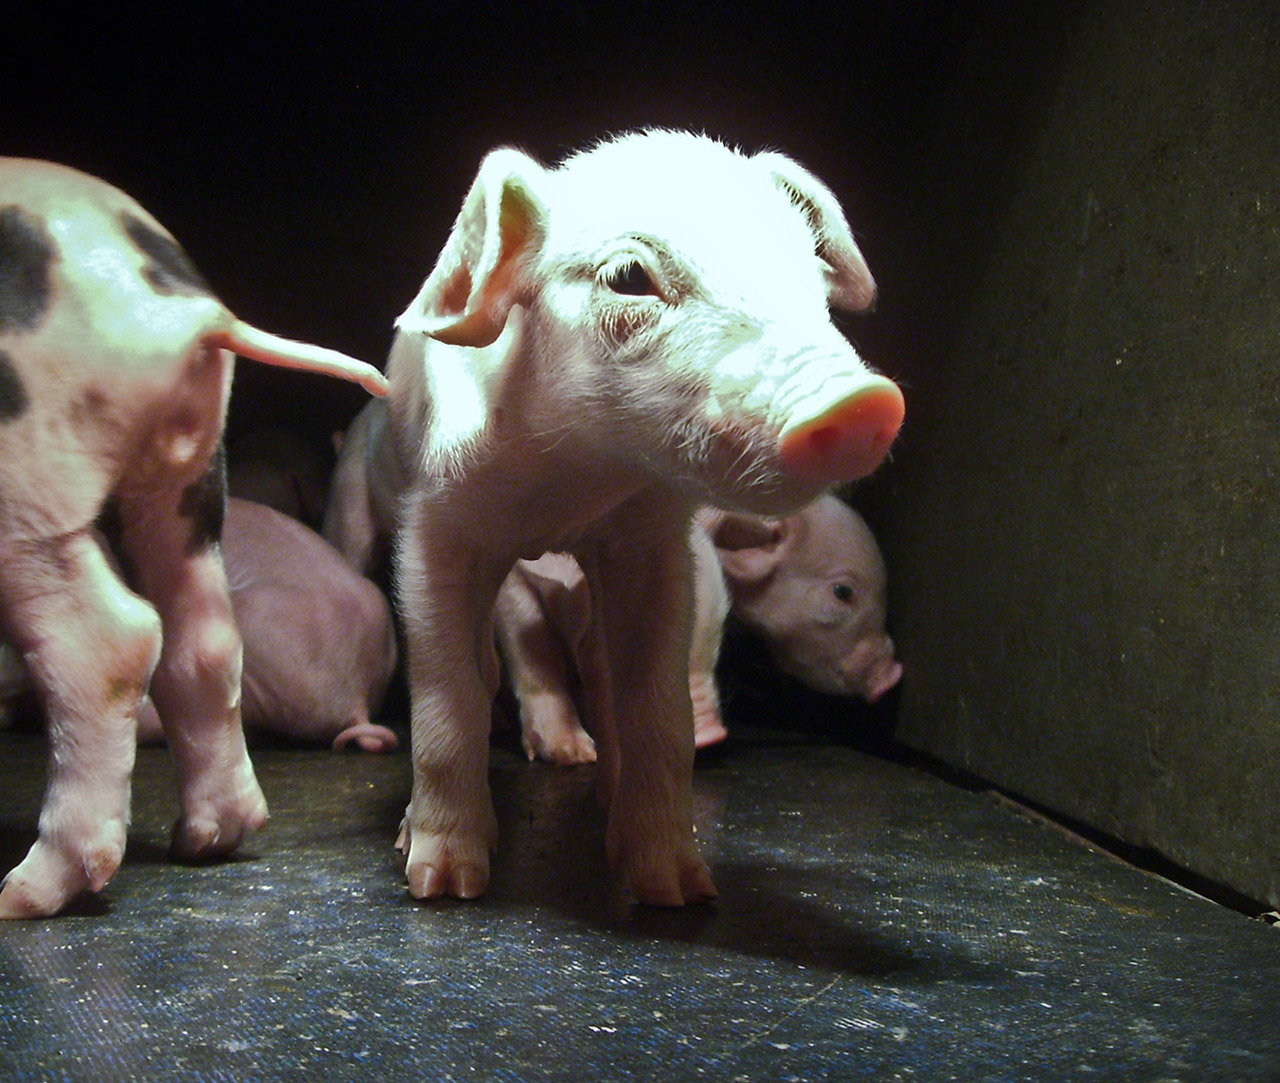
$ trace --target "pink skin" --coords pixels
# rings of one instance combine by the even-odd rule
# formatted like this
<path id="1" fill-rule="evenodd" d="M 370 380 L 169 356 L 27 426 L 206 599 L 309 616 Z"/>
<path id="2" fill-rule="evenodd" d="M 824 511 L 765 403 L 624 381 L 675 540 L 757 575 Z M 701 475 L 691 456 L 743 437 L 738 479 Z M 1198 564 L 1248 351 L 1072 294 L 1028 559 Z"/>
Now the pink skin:
<path id="1" fill-rule="evenodd" d="M 519 707 L 522 743 L 529 758 L 565 765 L 596 762 L 596 745 L 581 723 L 579 703 L 572 692 L 575 675 L 590 699 L 591 689 L 607 681 L 607 674 L 598 671 L 584 646 L 590 631 L 591 601 L 583 571 L 571 555 L 550 552 L 534 561 L 519 560 L 500 588 L 494 613 L 497 641 Z M 696 525 L 690 536 L 694 559 L 694 621 L 691 636 L 689 672 L 695 747 L 702 750 L 728 737 L 720 715 L 719 693 L 714 674 L 729 600 L 714 549 L 706 532 Z"/>
<path id="2" fill-rule="evenodd" d="M 314 528 L 319 527 L 324 514 L 328 483 L 329 463 L 321 449 L 291 429 L 279 426 L 264 426 L 244 433 L 228 445 L 228 495 L 269 507 Z"/>
<path id="3" fill-rule="evenodd" d="M 222 433 L 235 353 L 263 361 L 356 379 L 378 394 L 387 384 L 376 370 L 339 354 L 279 339 L 240 322 L 213 297 L 167 232 L 132 199 L 101 181 L 52 164 L 5 158 L 0 163 L 0 208 L 12 263 L 0 328 L 5 387 L 0 436 L 0 635 L 18 651 L 43 703 L 51 749 L 49 780 L 36 843 L 0 888 L 0 917 L 47 917 L 83 890 L 101 891 L 123 860 L 138 705 L 149 686 L 177 764 L 182 808 L 170 849 L 181 859 L 225 854 L 266 819 L 266 805 L 247 756 L 239 713 L 241 650 L 220 555 L 212 539 L 214 513 L 222 494 L 220 471 L 209 468 Z M 134 575 L 127 588 L 106 557 L 92 527 L 109 498 L 113 498 L 121 548 Z"/>
<path id="4" fill-rule="evenodd" d="M 814 499 L 826 484 L 868 473 L 883 459 L 902 419 L 902 395 L 890 381 L 870 370 L 831 321 L 829 308 L 862 311 L 874 299 L 875 285 L 832 193 L 807 171 L 779 154 L 742 155 L 703 137 L 648 131 L 606 142 L 551 169 L 510 148 L 487 154 L 434 270 L 398 322 L 389 362 L 389 429 L 401 480 L 396 566 L 412 703 L 413 788 L 400 835 L 411 895 L 474 897 L 485 890 L 497 825 L 488 790 L 488 736 L 497 677 L 492 619 L 499 591 L 516 561 L 562 551 L 575 557 L 589 587 L 592 617 L 581 668 L 603 676 L 585 690 L 599 758 L 598 791 L 608 815 L 605 854 L 622 883 L 641 903 L 673 906 L 711 898 L 716 891 L 692 828 L 693 707 L 689 684 L 694 568 L 689 532 L 696 507 L 706 504 L 782 516 Z"/>
<path id="5" fill-rule="evenodd" d="M 873 704 L 900 681 L 903 667 L 894 659 L 894 645 L 884 630 L 886 570 L 875 540 L 858 513 L 833 495 L 826 494 L 794 515 L 777 519 L 724 514 L 712 530 L 732 599 L 732 613 L 764 639 L 779 667 L 819 691 L 841 695 L 855 695 Z"/>
<path id="6" fill-rule="evenodd" d="M 302 524 L 263 505 L 234 498 L 228 500 L 222 542 L 233 611 L 245 644 L 241 710 L 245 727 L 301 740 L 330 743 L 335 750 L 352 746 L 368 752 L 389 752 L 397 747 L 396 733 L 369 720 L 380 706 L 396 662 L 396 648 L 389 604 L 375 585 L 354 573 L 325 541 Z M 142 711 L 139 721 L 139 738 L 155 740 L 162 736 L 153 712 Z"/>

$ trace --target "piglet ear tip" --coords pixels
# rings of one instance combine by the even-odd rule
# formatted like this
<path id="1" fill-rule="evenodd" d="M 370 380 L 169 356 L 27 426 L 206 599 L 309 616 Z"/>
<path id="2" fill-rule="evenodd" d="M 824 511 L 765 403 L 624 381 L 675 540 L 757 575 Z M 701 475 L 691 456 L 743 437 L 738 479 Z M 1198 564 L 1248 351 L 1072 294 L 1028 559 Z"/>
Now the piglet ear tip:
<path id="1" fill-rule="evenodd" d="M 445 315 L 430 315 L 420 310 L 409 310 L 396 321 L 397 331 L 408 334 L 420 334 L 448 345 L 480 347 L 489 345 L 497 339 L 504 325 L 504 321 L 483 310 Z"/>
<path id="2" fill-rule="evenodd" d="M 843 312 L 869 314 L 874 313 L 879 295 L 878 287 L 871 275 L 862 268 L 863 273 L 858 274 L 842 273 L 834 268 L 828 274 L 828 301 L 831 307 Z"/>

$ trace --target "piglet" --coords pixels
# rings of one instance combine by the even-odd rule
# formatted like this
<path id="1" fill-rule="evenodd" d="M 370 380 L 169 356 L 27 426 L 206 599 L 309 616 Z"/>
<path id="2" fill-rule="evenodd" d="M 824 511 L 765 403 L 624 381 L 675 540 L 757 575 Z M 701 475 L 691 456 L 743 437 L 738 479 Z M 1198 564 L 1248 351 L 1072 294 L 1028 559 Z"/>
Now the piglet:
<path id="1" fill-rule="evenodd" d="M 396 644 L 389 603 L 374 584 L 353 572 L 329 544 L 303 524 L 269 507 L 230 497 L 222 541 L 233 612 L 245 646 L 241 712 L 245 727 L 300 740 L 326 742 L 339 749 L 352 745 L 368 752 L 386 752 L 397 747 L 394 731 L 370 721 L 381 704 L 396 663 Z M 139 740 L 155 740 L 162 736 L 153 712 L 143 710 L 139 719 Z"/>
<path id="2" fill-rule="evenodd" d="M 829 309 L 865 310 L 875 297 L 874 282 L 834 196 L 817 178 L 780 153 L 745 154 L 688 132 L 642 132 L 607 141 L 550 169 L 516 149 L 500 148 L 486 156 L 434 268 L 398 322 L 389 360 L 388 430 L 398 465 L 396 584 L 405 630 L 412 717 L 413 787 L 399 839 L 411 895 L 475 897 L 486 889 L 497 824 L 488 789 L 488 735 L 498 670 L 493 644 L 493 604 L 515 561 L 563 551 L 575 556 L 591 592 L 587 651 L 599 680 L 584 690 L 599 755 L 598 792 L 607 813 L 606 852 L 622 884 L 641 903 L 677 906 L 715 896 L 711 874 L 694 841 L 692 817 L 693 719 L 688 679 L 694 593 L 690 530 L 696 508 L 704 503 L 764 515 L 788 515 L 835 481 L 867 475 L 883 460 L 903 418 L 903 398 L 895 384 L 866 366 L 831 320 Z"/>
<path id="3" fill-rule="evenodd" d="M 360 574 L 380 578 L 388 561 L 400 493 L 407 480 L 388 434 L 388 411 L 385 399 L 374 399 L 364 405 L 340 439 L 334 439 L 338 449 L 338 460 L 331 477 L 322 528 L 323 537 L 339 552 L 350 567 Z"/>
<path id="4" fill-rule="evenodd" d="M 323 520 L 333 451 L 327 447 L 323 448 L 293 429 L 277 425 L 266 425 L 246 431 L 228 444 L 228 495 L 275 509 L 313 528 L 318 528 Z"/>
<path id="5" fill-rule="evenodd" d="M 340 354 L 280 339 L 241 322 L 216 298 L 172 236 L 134 200 L 106 183 L 65 167 L 22 159 L 0 159 L 0 633 L 21 655 L 44 706 L 51 749 L 49 779 L 37 840 L 0 889 L 0 917 L 50 916 L 82 890 L 100 890 L 118 869 L 125 847 L 138 706 L 149 685 L 178 765 L 182 810 L 170 849 L 188 859 L 227 853 L 266 818 L 266 805 L 247 756 L 239 712 L 241 651 L 219 551 L 225 491 L 220 445 L 236 353 L 279 365 L 343 376 L 382 394 L 387 383 L 377 370 Z M 135 590 L 113 570 L 92 528 L 107 511 Z"/>
<path id="6" fill-rule="evenodd" d="M 856 695 L 873 704 L 898 683 L 903 667 L 895 660 L 893 642 L 885 632 L 887 572 L 875 539 L 858 512 L 829 492 L 793 515 L 776 519 L 721 513 L 707 521 L 730 590 L 732 615 L 763 639 L 778 667 L 818 691 L 841 695 Z"/>
<path id="7" fill-rule="evenodd" d="M 606 677 L 590 668 L 598 663 L 587 649 L 591 618 L 591 600 L 583 571 L 571 554 L 547 553 L 535 560 L 519 560 L 501 587 L 494 613 L 498 646 L 519 710 L 522 744 L 528 756 L 559 764 L 595 762 L 596 746 L 582 724 L 575 690 L 597 685 Z M 694 557 L 694 614 L 690 645 L 689 686 L 696 748 L 705 748 L 726 739 L 715 675 L 729 599 L 713 545 L 707 532 L 697 524 L 691 532 L 691 547 Z"/>

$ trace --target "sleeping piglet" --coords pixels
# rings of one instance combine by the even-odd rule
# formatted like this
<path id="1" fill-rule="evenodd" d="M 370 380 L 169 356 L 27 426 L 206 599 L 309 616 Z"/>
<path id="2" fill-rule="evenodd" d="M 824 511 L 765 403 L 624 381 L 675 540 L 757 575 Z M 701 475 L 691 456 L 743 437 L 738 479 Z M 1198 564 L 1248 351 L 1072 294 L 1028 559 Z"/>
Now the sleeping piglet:
<path id="1" fill-rule="evenodd" d="M 390 606 L 375 584 L 353 572 L 330 545 L 300 522 L 261 504 L 229 497 L 221 544 L 234 616 L 244 642 L 241 714 L 246 727 L 307 741 L 331 742 L 335 750 L 353 744 L 365 751 L 388 752 L 398 745 L 394 731 L 370 721 L 382 702 L 397 658 Z M 156 741 L 162 736 L 155 712 L 144 705 L 139 716 L 139 739 Z"/>
<path id="2" fill-rule="evenodd" d="M 886 610 L 886 571 L 876 540 L 858 513 L 830 492 L 793 515 L 774 519 L 724 513 L 711 529 L 732 598 L 731 613 L 763 639 L 779 668 L 819 691 L 842 695 L 857 695 L 872 704 L 898 683 L 903 669 L 894 658 L 894 645 L 884 629 Z"/>

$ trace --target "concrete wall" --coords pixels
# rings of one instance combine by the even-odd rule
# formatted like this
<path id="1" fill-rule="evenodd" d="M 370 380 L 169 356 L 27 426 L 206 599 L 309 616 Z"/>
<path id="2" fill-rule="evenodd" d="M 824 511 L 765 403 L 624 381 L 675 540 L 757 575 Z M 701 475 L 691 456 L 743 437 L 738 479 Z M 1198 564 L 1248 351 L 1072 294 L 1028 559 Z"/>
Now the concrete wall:
<path id="1" fill-rule="evenodd" d="M 908 668 L 897 732 L 909 744 L 1272 904 L 1280 902 L 1280 289 L 1280 10 L 1265 2 L 1213 5 L 1069 4 L 1048 18 L 989 16 L 972 30 L 904 198 L 903 249 L 889 267 L 881 325 L 866 332 L 878 356 L 900 359 L 908 391 L 908 424 L 894 464 L 863 493 L 892 565 L 895 632 Z"/>

